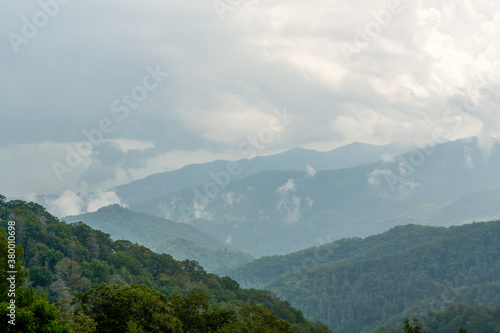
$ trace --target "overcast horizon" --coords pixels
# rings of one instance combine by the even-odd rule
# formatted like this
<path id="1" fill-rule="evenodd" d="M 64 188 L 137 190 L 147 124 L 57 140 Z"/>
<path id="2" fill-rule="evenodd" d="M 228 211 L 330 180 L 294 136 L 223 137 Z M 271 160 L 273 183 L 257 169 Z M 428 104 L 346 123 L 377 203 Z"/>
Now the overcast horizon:
<path id="1" fill-rule="evenodd" d="M 411 145 L 438 137 L 451 140 L 478 135 L 481 147 L 487 151 L 491 146 L 490 137 L 498 137 L 500 122 L 498 85 L 500 70 L 500 3 L 493 1 L 344 1 L 220 1 L 206 0 L 153 2 L 40 0 L 28 2 L 4 2 L 0 15 L 2 39 L 0 46 L 0 107 L 2 114 L 0 137 L 0 193 L 12 197 L 55 193 L 97 191 L 193 163 L 201 163 L 218 159 L 238 159 L 278 153 L 294 147 L 300 147 L 325 151 L 353 142 Z"/>

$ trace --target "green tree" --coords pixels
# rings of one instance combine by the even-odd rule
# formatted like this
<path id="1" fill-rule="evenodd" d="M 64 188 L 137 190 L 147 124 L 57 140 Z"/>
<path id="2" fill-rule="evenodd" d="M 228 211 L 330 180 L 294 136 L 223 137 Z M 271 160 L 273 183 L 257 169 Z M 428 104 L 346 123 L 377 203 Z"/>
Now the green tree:
<path id="1" fill-rule="evenodd" d="M 219 332 L 231 327 L 236 329 L 227 332 L 238 333 L 240 327 L 247 332 L 253 331 L 258 332 L 266 313 L 274 317 L 267 326 L 272 327 L 277 323 L 289 327 L 292 322 L 297 333 L 318 333 L 314 326 L 303 317 L 302 313 L 268 292 L 242 290 L 234 280 L 207 273 L 195 260 L 177 261 L 167 254 L 157 254 L 143 246 L 127 241 L 112 241 L 109 235 L 95 230 L 81 223 L 67 224 L 50 215 L 42 206 L 18 200 L 7 202 L 3 198 L 0 202 L 0 262 L 2 278 L 0 282 L 1 303 L 5 298 L 10 285 L 6 281 L 8 244 L 7 233 L 10 220 L 14 220 L 16 229 L 16 275 L 16 299 L 19 311 L 16 315 L 19 321 L 18 330 L 24 332 L 65 332 L 69 330 L 75 333 L 108 332 Z M 259 314 L 245 314 L 240 308 L 245 304 L 259 304 L 270 311 Z M 28 282 L 35 290 L 22 287 L 28 273 L 23 268 L 23 255 L 30 274 Z M 55 307 L 50 302 L 58 304 L 63 300 L 74 302 L 72 307 Z M 181 295 L 172 297 L 175 308 L 166 296 L 174 293 Z M 2 313 L 7 314 L 8 303 L 1 304 Z M 102 282 L 121 286 L 100 286 Z M 132 283 L 145 285 L 140 288 L 136 285 L 126 286 Z M 87 293 L 74 296 L 81 291 Z M 182 317 L 183 323 L 177 316 Z"/>
<path id="2" fill-rule="evenodd" d="M 32 267 L 29 271 L 29 279 L 33 286 L 40 286 L 45 287 L 49 286 L 52 281 L 52 274 L 49 268 L 47 267 Z"/>
<path id="3" fill-rule="evenodd" d="M 418 318 L 414 318 L 413 320 L 413 324 L 411 323 L 409 319 L 405 319 L 403 323 L 404 323 L 404 332 L 407 333 L 426 333 L 426 332 L 422 327 L 420 324 L 420 320 Z"/>
<path id="4" fill-rule="evenodd" d="M 292 333 L 290 323 L 284 320 L 278 319 L 274 312 L 259 304 L 253 305 L 246 305 L 241 308 L 239 313 L 240 315 L 240 320 L 220 331 L 223 333 Z"/>
<path id="5" fill-rule="evenodd" d="M 23 269 L 24 261 L 23 257 L 24 253 L 22 247 L 12 242 L 9 245 L 8 234 L 4 229 L 0 228 L 0 301 L 7 300 L 11 284 L 11 280 L 16 282 L 14 284 L 18 290 L 24 282 L 28 274 L 26 270 Z M 18 272 L 14 274 L 8 273 L 9 271 Z"/>
<path id="6" fill-rule="evenodd" d="M 34 333 L 72 333 L 69 325 L 63 319 L 60 312 L 55 305 L 48 303 L 45 293 L 37 294 L 33 288 L 20 287 L 17 291 L 16 300 L 15 325 L 10 325 L 6 319 L 8 314 L 11 313 L 7 302 L 0 303 L 0 316 L 3 320 L 0 320 L 0 331 L 6 333 L 11 332 Z"/>
<path id="7" fill-rule="evenodd" d="M 68 326 L 61 317 L 59 310 L 53 305 L 48 302 L 45 293 L 36 294 L 34 289 L 22 286 L 29 273 L 23 267 L 24 262 L 23 257 L 23 250 L 21 246 L 17 245 L 9 245 L 8 235 L 6 231 L 0 228 L 0 270 L 1 274 L 0 285 L 0 303 L 0 332 L 12 332 L 35 333 L 39 332 L 50 333 L 59 333 L 70 332 Z M 12 253 L 13 248 L 15 251 L 15 259 L 11 259 L 8 255 Z M 11 285 L 12 278 L 10 277 L 15 277 L 15 283 Z M 15 313 L 11 301 L 14 301 Z M 11 275 L 10 271 L 16 271 Z"/>
<path id="8" fill-rule="evenodd" d="M 71 327 L 72 333 L 93 333 L 97 331 L 97 324 L 91 317 L 80 312 L 75 313 L 74 309 L 71 309 L 66 300 L 61 300 L 55 303 L 62 315 L 63 320 Z"/>
<path id="9" fill-rule="evenodd" d="M 76 306 L 75 314 L 82 314 L 88 316 L 97 323 L 97 333 L 145 332 L 165 332 L 178 333 L 182 332 L 180 320 L 175 317 L 173 309 L 168 302 L 167 297 L 145 286 L 133 285 L 127 287 L 121 286 L 113 286 L 102 284 L 97 288 L 82 294 L 78 294 L 74 302 Z"/>
<path id="10" fill-rule="evenodd" d="M 210 303 L 209 296 L 193 288 L 185 297 L 182 297 L 177 294 L 173 294 L 170 299 L 176 315 L 181 321 L 183 326 L 184 332 L 195 333 L 203 333 L 216 332 L 227 324 L 235 321 L 235 315 L 234 311 L 215 308 Z"/>

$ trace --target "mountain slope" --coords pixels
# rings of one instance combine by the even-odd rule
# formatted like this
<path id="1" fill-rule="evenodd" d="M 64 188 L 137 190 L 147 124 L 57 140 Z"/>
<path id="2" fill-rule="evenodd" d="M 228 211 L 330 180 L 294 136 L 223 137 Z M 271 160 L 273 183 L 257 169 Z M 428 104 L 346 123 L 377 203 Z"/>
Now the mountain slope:
<path id="1" fill-rule="evenodd" d="M 441 237 L 448 232 L 444 227 L 434 228 L 417 225 L 407 225 L 395 227 L 386 232 L 364 238 L 356 238 L 342 239 L 316 247 L 309 248 L 299 251 L 284 255 L 266 256 L 238 266 L 229 268 L 225 267 L 216 270 L 217 274 L 226 275 L 236 280 L 243 286 L 250 288 L 260 288 L 270 281 L 284 274 L 311 269 L 325 263 L 333 265 L 358 262 L 405 251 L 419 246 Z"/>
<path id="2" fill-rule="evenodd" d="M 155 216 L 131 211 L 118 205 L 111 205 L 100 209 L 96 212 L 63 218 L 68 222 L 76 222 L 81 221 L 94 228 L 110 234 L 113 239 L 126 239 L 151 248 L 160 253 L 168 253 L 178 260 L 189 259 L 197 261 L 209 270 L 219 266 L 226 266 L 235 265 L 250 261 L 253 257 L 204 233 L 189 225 L 172 221 Z"/>
<path id="3" fill-rule="evenodd" d="M 484 196 L 500 191 L 500 146 L 497 142 L 490 156 L 486 158 L 474 139 L 446 143 L 401 155 L 388 160 L 337 170 L 328 170 L 311 173 L 295 171 L 267 171 L 218 185 L 215 181 L 161 197 L 136 205 L 131 205 L 131 209 L 159 216 L 168 216 L 176 220 L 189 222 L 202 231 L 222 241 L 230 240 L 235 246 L 256 256 L 288 253 L 341 238 L 376 234 L 403 223 L 414 223 L 446 226 L 474 219 L 490 218 L 500 214 L 500 207 L 494 199 L 489 197 L 488 210 L 484 209 Z M 464 198 L 471 204 L 463 215 L 450 213 L 451 208 Z"/>
<path id="4" fill-rule="evenodd" d="M 2 332 L 156 332 L 244 332 L 256 328 L 261 331 L 312 333 L 329 332 L 323 324 L 313 324 L 306 320 L 300 311 L 265 291 L 241 289 L 237 283 L 229 278 L 207 273 L 195 262 L 187 260 L 180 262 L 165 254 L 157 254 L 144 247 L 125 240 L 112 241 L 109 235 L 81 223 L 65 224 L 50 214 L 41 205 L 19 201 L 7 201 L 0 194 L 0 246 L 2 258 L 7 258 L 7 240 L 8 220 L 15 225 L 19 271 L 17 276 L 16 303 L 18 322 L 15 327 L 10 325 L 4 319 L 0 325 Z M 57 308 L 47 302 L 43 295 L 39 297 L 30 288 L 46 293 L 50 302 L 74 300 L 73 307 L 64 308 L 64 302 Z M 39 322 L 46 321 L 62 326 L 67 319 L 78 326 L 78 330 L 41 326 Z M 7 276 L 7 260 L 0 260 L 2 275 L 5 281 Z M 3 298 L 0 303 L 0 313 L 7 314 L 7 303 Z M 25 276 L 24 268 L 30 272 L 27 284 L 23 287 L 21 277 Z M 0 293 L 7 295 L 6 283 L 1 283 Z M 56 311 L 68 312 L 63 316 Z M 28 327 L 30 321 L 35 323 Z M 175 325 L 169 328 L 168 323 Z"/>
<path id="5" fill-rule="evenodd" d="M 241 172 L 232 176 L 231 180 L 237 180 L 266 170 L 286 170 L 305 171 L 308 165 L 317 170 L 327 170 L 345 168 L 361 164 L 374 162 L 380 160 L 383 155 L 399 153 L 403 148 L 393 145 L 378 146 L 361 143 L 354 143 L 326 152 L 297 148 L 295 148 L 276 155 L 237 160 L 238 164 L 241 168 Z M 209 174 L 224 171 L 231 161 L 218 160 L 212 162 L 190 165 L 184 167 L 178 170 L 155 174 L 140 180 L 116 187 L 115 191 L 123 202 L 130 205 L 138 204 L 161 196 L 180 191 L 184 189 L 205 184 L 213 181 Z"/>
<path id="6" fill-rule="evenodd" d="M 454 303 L 481 304 L 500 304 L 500 221 L 484 223 L 477 223 L 447 228 L 412 226 L 399 227 L 382 234 L 362 239 L 350 239 L 340 240 L 317 249 L 309 249 L 284 256 L 262 258 L 238 268 L 224 272 L 246 285 L 260 285 L 300 308 L 312 320 L 323 320 L 335 332 L 367 332 L 384 323 L 398 323 L 409 317 L 424 315 L 429 308 L 440 308 Z"/>
<path id="7" fill-rule="evenodd" d="M 431 333 L 443 333 L 456 332 L 460 333 L 465 331 L 459 331 L 458 328 L 461 327 L 468 332 L 495 333 L 499 332 L 500 326 L 500 305 L 492 306 L 468 306 L 464 304 L 460 304 L 450 306 L 444 310 L 438 311 L 435 310 L 431 311 L 420 319 L 421 324 L 426 332 Z M 404 331 L 404 324 L 399 322 L 397 326 L 391 325 L 383 325 L 370 333 L 400 333 Z"/>

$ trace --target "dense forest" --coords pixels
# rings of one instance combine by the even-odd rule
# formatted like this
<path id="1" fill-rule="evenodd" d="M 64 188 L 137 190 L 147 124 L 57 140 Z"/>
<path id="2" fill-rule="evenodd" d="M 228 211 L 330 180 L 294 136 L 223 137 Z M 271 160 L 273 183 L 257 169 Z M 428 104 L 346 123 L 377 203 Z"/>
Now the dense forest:
<path id="1" fill-rule="evenodd" d="M 326 326 L 318 322 L 314 324 L 305 319 L 301 312 L 275 297 L 271 292 L 252 289 L 243 289 L 232 279 L 207 273 L 195 260 L 176 261 L 168 254 L 157 254 L 143 246 L 124 240 L 113 241 L 109 235 L 81 223 L 67 224 L 52 216 L 40 205 L 17 200 L 7 202 L 4 197 L 0 195 L 0 225 L 1 273 L 0 292 L 1 296 L 0 315 L 6 319 L 9 309 L 7 261 L 9 221 L 15 222 L 16 252 L 16 309 L 15 326 L 2 319 L 0 323 L 0 331 L 5 332 L 232 332 L 298 332 L 311 333 L 330 332 Z"/>
<path id="2" fill-rule="evenodd" d="M 270 290 L 300 309 L 311 319 L 325 321 L 334 332 L 350 333 L 367 332 L 383 324 L 395 325 L 402 322 L 405 318 L 416 317 L 427 313 L 428 309 L 443 309 L 453 304 L 463 303 L 471 305 L 500 305 L 500 221 L 484 223 L 476 223 L 447 228 L 410 225 L 397 227 L 382 234 L 365 238 L 346 239 L 283 256 L 264 257 L 236 268 L 221 270 L 219 274 L 227 274 L 245 286 L 259 287 Z"/>
<path id="3" fill-rule="evenodd" d="M 397 325 L 383 325 L 370 333 L 399 333 L 403 332 L 410 333 L 477 333 L 496 333 L 500 332 L 500 305 L 492 306 L 468 306 L 464 304 L 457 304 L 440 311 L 436 310 L 430 310 L 424 317 L 408 319 Z"/>
<path id="4" fill-rule="evenodd" d="M 310 248 L 284 255 L 265 256 L 246 264 L 229 268 L 219 268 L 214 272 L 230 276 L 246 287 L 261 287 L 266 283 L 284 274 L 299 271 L 303 272 L 322 264 L 336 265 L 348 263 L 352 263 L 384 256 L 408 250 L 431 241 L 445 234 L 451 230 L 443 227 L 436 228 L 417 225 L 397 226 L 384 233 L 367 237 L 363 239 L 358 237 L 354 238 L 342 239 L 316 247 Z"/>
<path id="5" fill-rule="evenodd" d="M 5 319 L 10 312 L 9 305 L 8 244 L 9 221 L 16 226 L 16 326 L 10 325 L 6 319 L 0 323 L 1 332 L 219 332 L 223 333 L 256 332 L 279 332 L 316 333 L 327 332 L 420 333 L 469 332 L 500 333 L 500 239 L 500 222 L 476 223 L 457 227 L 439 228 L 410 225 L 396 228 L 382 234 L 365 238 L 345 239 L 283 256 L 265 257 L 226 271 L 246 285 L 265 289 L 244 289 L 232 278 L 208 273 L 194 260 L 177 261 L 167 254 L 158 254 L 141 245 L 125 240 L 112 241 L 110 235 L 79 222 L 69 224 L 57 219 L 38 204 L 15 200 L 8 202 L 0 195 L 0 267 L 2 274 L 0 285 L 0 315 Z"/>

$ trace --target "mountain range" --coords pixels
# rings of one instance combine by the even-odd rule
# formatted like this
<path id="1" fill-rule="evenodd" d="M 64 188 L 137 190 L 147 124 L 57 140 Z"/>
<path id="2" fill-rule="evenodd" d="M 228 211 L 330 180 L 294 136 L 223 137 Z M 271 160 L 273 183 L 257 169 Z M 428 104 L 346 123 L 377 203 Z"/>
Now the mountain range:
<path id="1" fill-rule="evenodd" d="M 111 240 L 110 235 L 79 222 L 68 224 L 51 215 L 41 205 L 19 201 L 7 201 L 0 194 L 0 250 L 6 258 L 8 248 L 7 233 L 15 225 L 18 278 L 15 285 L 19 292 L 19 329 L 24 332 L 38 332 L 37 327 L 58 327 L 60 332 L 92 332 L 125 331 L 133 325 L 145 332 L 173 324 L 181 332 L 273 332 L 300 333 L 343 332 L 395 333 L 404 331 L 403 319 L 418 318 L 414 323 L 433 333 L 464 332 L 496 333 L 500 326 L 500 221 L 473 223 L 449 227 L 435 227 L 416 225 L 399 226 L 377 235 L 344 239 L 285 255 L 268 256 L 231 268 L 217 268 L 218 275 L 208 273 L 194 260 L 175 261 L 169 254 L 157 254 L 145 247 L 127 240 Z M 118 214 L 140 226 L 142 218 L 151 226 L 149 215 L 133 213 L 117 205 L 100 210 L 99 214 L 111 218 Z M 0 294 L 6 295 L 8 282 L 6 278 L 0 285 Z M 0 313 L 7 314 L 7 302 L 1 302 Z M 186 228 L 180 230 L 206 237 Z M 237 282 L 252 288 L 242 290 Z M 167 308 L 171 317 L 162 318 Z M 63 306 L 69 300 L 75 307 Z M 7 260 L 1 263 L 6 273 Z M 6 323 L 2 322 L 1 326 L 7 333 Z M 209 238 L 208 244 L 218 244 Z M 40 317 L 40 311 L 49 315 Z"/>
<path id="2" fill-rule="evenodd" d="M 367 236 L 382 232 L 396 225 L 412 223 L 445 226 L 476 220 L 493 219 L 500 215 L 500 158 L 499 143 L 495 142 L 493 148 L 488 155 L 480 148 L 476 139 L 472 138 L 419 149 L 400 155 L 387 155 L 379 161 L 341 169 L 297 171 L 293 170 L 267 170 L 239 179 L 229 179 L 220 173 L 219 183 L 215 180 L 140 203 L 130 205 L 130 209 L 187 223 L 208 234 L 255 256 L 283 254 L 346 237 Z"/>
<path id="3" fill-rule="evenodd" d="M 486 332 L 495 332 L 496 322 L 482 323 L 456 312 L 478 313 L 494 318 L 500 299 L 500 222 L 476 222 L 497 220 L 500 215 L 500 143 L 496 142 L 486 151 L 475 137 L 426 147 L 400 154 L 385 153 L 394 147 L 375 147 L 356 144 L 335 153 L 364 149 L 373 152 L 372 161 L 361 158 L 339 162 L 323 160 L 313 152 L 298 148 L 279 155 L 255 159 L 271 168 L 244 174 L 243 169 L 255 161 L 217 161 L 212 164 L 193 166 L 193 175 L 205 169 L 209 180 L 205 183 L 195 176 L 178 190 L 143 201 L 128 195 L 128 208 L 115 204 L 93 212 L 64 218 L 79 233 L 88 229 L 80 221 L 108 234 L 115 240 L 124 239 L 185 262 L 189 267 L 205 267 L 211 272 L 232 278 L 245 288 L 270 290 L 281 299 L 302 311 L 308 320 L 326 323 L 333 332 L 397 332 L 404 318 L 419 317 L 428 322 L 428 327 L 440 327 L 439 318 L 452 316 L 455 322 L 467 327 L 479 327 Z M 37 256 L 32 254 L 32 278 L 46 287 L 58 281 L 49 280 L 47 270 L 35 265 Z M 31 222 L 53 220 L 41 207 L 29 203 L 26 209 L 36 210 L 37 217 Z M 148 184 L 153 197 L 165 189 L 164 183 L 158 179 Z M 92 257 L 100 255 L 93 238 L 83 240 Z M 109 282 L 123 284 L 128 272 L 123 269 Z M 313 167 L 308 160 L 299 161 L 297 156 L 317 156 Z M 14 212 L 25 203 L 13 201 L 7 206 Z M 133 184 L 147 192 L 148 179 Z M 40 244 L 40 249 L 57 258 L 56 249 L 49 251 Z M 119 265 L 124 258 L 112 255 L 113 264 Z M 176 175 L 190 178 L 187 167 Z M 82 274 L 89 274 L 87 263 L 82 262 Z M 83 278 L 78 288 L 88 287 L 88 281 Z M 155 176 L 167 179 L 175 175 L 168 173 Z M 41 229 L 54 230 L 56 223 L 48 228 L 42 223 Z M 30 243 L 26 239 L 24 246 L 33 253 Z M 22 226 L 26 218 L 17 219 Z M 333 169 L 320 169 L 329 164 Z M 460 303 L 468 305 L 448 308 Z M 106 234 L 95 232 L 101 238 Z"/>
<path id="4" fill-rule="evenodd" d="M 298 148 L 276 155 L 236 161 L 219 161 L 187 166 L 179 170 L 157 174 L 113 189 L 131 211 L 140 212 L 189 225 L 191 229 L 217 240 L 219 245 L 206 247 L 214 249 L 230 248 L 237 249 L 257 257 L 265 255 L 283 254 L 347 237 L 364 237 L 385 231 L 394 226 L 411 223 L 444 226 L 474 221 L 494 220 L 500 216 L 500 160 L 499 143 L 495 140 L 488 151 L 481 147 L 475 137 L 420 148 L 401 154 L 402 148 L 394 145 L 378 146 L 356 143 L 327 152 L 320 152 Z M 186 242 L 197 240 L 178 235 L 150 236 L 156 231 L 153 227 L 139 232 L 144 234 L 137 241 L 155 248 L 157 243 L 167 241 L 161 248 L 173 251 L 176 258 L 193 254 Z M 220 264 L 231 266 L 234 262 L 222 263 L 203 261 L 208 270 Z M 124 236 L 116 233 L 121 228 L 114 225 L 115 231 L 109 228 L 112 223 L 108 221 L 106 230 L 114 236 Z M 179 237 L 184 238 L 172 246 L 167 243 Z M 92 224 L 91 215 L 85 215 L 86 222 Z M 149 237 L 156 237 L 155 243 L 150 241 Z M 128 228 L 134 228 L 134 223 L 130 222 Z M 114 223 L 119 221 L 115 218 L 110 218 Z"/>
<path id="5" fill-rule="evenodd" d="M 251 159 L 241 159 L 236 162 L 242 171 L 230 176 L 232 181 L 265 171 L 271 170 L 298 171 L 305 171 L 309 167 L 315 170 L 329 170 L 347 168 L 366 163 L 378 161 L 385 155 L 393 155 L 405 149 L 395 144 L 379 146 L 356 142 L 325 152 L 301 148 L 294 148 L 279 154 L 266 156 L 258 156 Z M 218 160 L 212 162 L 189 165 L 177 170 L 154 174 L 142 179 L 118 186 L 114 189 L 124 204 L 133 205 L 148 201 L 161 196 L 166 195 L 214 181 L 210 174 L 226 170 L 227 165 L 234 161 Z"/>

